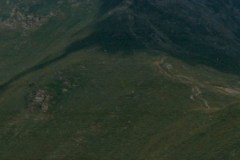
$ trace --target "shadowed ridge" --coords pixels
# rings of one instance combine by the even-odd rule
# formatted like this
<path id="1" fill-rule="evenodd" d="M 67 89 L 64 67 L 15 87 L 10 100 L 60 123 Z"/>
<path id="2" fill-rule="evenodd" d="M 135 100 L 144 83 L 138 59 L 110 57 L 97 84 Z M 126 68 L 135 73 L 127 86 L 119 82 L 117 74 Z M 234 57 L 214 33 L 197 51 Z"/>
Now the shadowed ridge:
<path id="1" fill-rule="evenodd" d="M 102 3 L 100 11 L 100 14 L 103 14 L 109 11 L 118 6 L 125 1 L 127 0 L 110 0 L 106 1 L 107 0 L 100 2 Z"/>
<path id="2" fill-rule="evenodd" d="M 135 36 L 133 32 L 131 31 L 132 25 L 128 19 L 126 15 L 121 15 L 126 13 L 117 13 L 96 24 L 93 28 L 94 28 L 94 32 L 84 39 L 82 40 L 78 40 L 73 42 L 69 45 L 67 46 L 65 51 L 68 53 L 75 52 L 85 47 L 98 46 L 99 46 L 105 50 L 107 50 L 109 54 L 112 54 L 120 52 L 125 53 L 130 53 L 134 50 L 146 48 L 139 37 Z"/>
<path id="3" fill-rule="evenodd" d="M 236 74 L 240 74 L 240 56 L 238 52 L 240 49 L 240 34 L 239 30 L 240 20 L 240 13 L 236 11 L 240 8 L 238 1 L 232 0 L 227 2 L 222 0 L 218 1 L 191 1 L 187 0 L 181 1 L 170 1 L 164 0 L 160 1 L 150 0 L 121 0 L 113 2 L 103 2 L 99 15 L 109 12 L 109 15 L 103 20 L 95 24 L 93 28 L 94 32 L 83 40 L 76 41 L 70 44 L 66 49 L 67 52 L 74 52 L 80 50 L 84 47 L 89 47 L 93 45 L 99 46 L 106 50 L 111 54 L 118 53 L 129 53 L 129 51 L 147 48 L 168 52 L 173 56 L 179 58 L 184 61 L 193 64 L 203 64 L 221 71 Z M 128 2 L 132 4 L 126 7 L 122 7 Z M 111 8 L 114 12 L 110 12 Z"/>
<path id="4" fill-rule="evenodd" d="M 236 74 L 240 74 L 240 55 L 238 54 L 240 34 L 236 27 L 240 22 L 237 11 L 235 17 L 230 7 L 234 8 L 233 12 L 240 7 L 239 1 L 233 0 L 228 2 L 220 1 L 203 1 L 196 12 L 196 5 L 201 2 L 187 0 L 179 2 L 172 1 L 136 0 L 130 0 L 133 4 L 115 13 L 111 14 L 103 20 L 96 23 L 93 27 L 94 32 L 82 40 L 78 40 L 73 42 L 66 47 L 63 54 L 55 58 L 32 67 L 20 73 L 0 86 L 0 90 L 7 88 L 10 84 L 31 72 L 38 70 L 66 57 L 67 56 L 84 48 L 95 46 L 100 46 L 110 54 L 121 53 L 128 54 L 135 50 L 140 50 L 146 48 L 161 50 L 165 50 L 172 55 L 186 62 L 193 64 L 203 64 L 225 72 Z M 115 1 L 104 1 L 100 10 L 99 15 L 104 15 L 111 10 L 121 6 L 127 0 L 119 0 Z M 208 19 L 204 19 L 205 13 L 201 13 L 203 9 L 211 17 Z M 218 16 L 219 12 L 223 12 L 225 19 Z M 223 21 L 222 28 L 217 25 Z M 230 33 L 234 33 L 232 38 Z"/>

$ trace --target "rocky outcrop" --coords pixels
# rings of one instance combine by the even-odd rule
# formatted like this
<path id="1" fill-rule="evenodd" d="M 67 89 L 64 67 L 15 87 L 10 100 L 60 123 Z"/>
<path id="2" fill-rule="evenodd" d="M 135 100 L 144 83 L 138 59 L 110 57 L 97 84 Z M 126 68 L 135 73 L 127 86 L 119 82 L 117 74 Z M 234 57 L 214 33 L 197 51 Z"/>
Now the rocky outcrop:
<path id="1" fill-rule="evenodd" d="M 48 91 L 42 90 L 44 89 L 40 89 L 36 91 L 33 91 L 29 96 L 28 105 L 29 105 L 28 107 L 31 113 L 32 112 L 38 111 L 47 112 L 49 107 L 51 97 L 50 96 L 47 92 Z"/>
<path id="2" fill-rule="evenodd" d="M 32 29 L 37 28 L 41 26 L 48 21 L 51 17 L 55 16 L 56 15 L 52 12 L 51 11 L 48 15 L 44 16 L 39 15 L 31 14 L 24 13 L 24 12 L 17 8 L 14 8 L 11 13 L 10 17 L 5 20 L 1 22 L 0 21 L 0 26 L 3 27 L 12 29 L 16 29 L 19 28 L 27 30 L 28 29 Z"/>
<path id="3" fill-rule="evenodd" d="M 0 8 L 0 28 L 11 29 L 22 29 L 27 30 L 32 29 L 36 29 L 46 23 L 52 17 L 54 17 L 58 15 L 62 15 L 64 11 L 61 9 L 64 7 L 70 7 L 74 8 L 79 6 L 84 3 L 90 3 L 90 1 L 68 0 L 60 0 L 48 2 L 46 2 L 43 0 L 34 0 L 30 1 L 24 0 L 20 0 L 13 2 L 8 0 L 4 3 L 1 3 L 3 9 L 1 10 Z"/>

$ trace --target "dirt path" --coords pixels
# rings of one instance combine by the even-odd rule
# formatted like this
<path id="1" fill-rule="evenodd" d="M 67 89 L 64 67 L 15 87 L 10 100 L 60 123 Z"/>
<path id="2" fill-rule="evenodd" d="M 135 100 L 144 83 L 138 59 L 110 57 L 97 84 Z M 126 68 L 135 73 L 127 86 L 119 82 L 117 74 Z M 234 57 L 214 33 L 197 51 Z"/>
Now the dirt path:
<path id="1" fill-rule="evenodd" d="M 240 88 L 233 88 L 222 86 L 215 86 L 208 82 L 204 82 L 194 77 L 187 75 L 185 75 L 178 71 L 178 70 L 174 72 L 174 66 L 168 62 L 167 61 L 167 57 L 164 57 L 163 55 L 163 57 L 159 59 L 160 60 L 154 62 L 154 66 L 156 67 L 158 72 L 163 75 L 164 75 L 172 80 L 177 81 L 181 83 L 185 84 L 191 87 L 192 89 L 192 94 L 190 95 L 190 99 L 194 101 L 201 101 L 204 105 L 206 108 L 210 109 L 211 107 L 206 97 L 205 98 L 203 94 L 204 90 L 205 90 L 222 94 L 231 96 L 238 97 L 239 99 L 240 93 Z"/>

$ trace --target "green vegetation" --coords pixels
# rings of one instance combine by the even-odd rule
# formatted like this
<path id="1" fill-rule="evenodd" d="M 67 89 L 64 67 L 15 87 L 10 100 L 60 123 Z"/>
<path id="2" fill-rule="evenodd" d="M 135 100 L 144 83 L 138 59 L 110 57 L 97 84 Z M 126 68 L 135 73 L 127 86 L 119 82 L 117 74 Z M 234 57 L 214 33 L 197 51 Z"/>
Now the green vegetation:
<path id="1" fill-rule="evenodd" d="M 125 57 L 116 55 L 110 56 L 102 53 L 96 49 L 82 51 L 49 66 L 44 69 L 31 73 L 15 82 L 8 90 L 1 94 L 1 149 L 1 159 L 108 159 L 159 159 L 163 157 L 167 159 L 217 159 L 221 157 L 228 157 L 225 159 L 231 159 L 238 155 L 237 145 L 239 113 L 239 99 L 231 95 L 226 95 L 220 92 L 214 92 L 210 88 L 202 91 L 211 108 L 207 108 L 201 100 L 191 101 L 192 86 L 167 78 L 156 70 L 154 62 L 162 57 L 143 54 Z M 29 111 L 27 97 L 31 91 L 39 88 L 45 89 L 52 97 L 48 112 L 38 110 L 33 113 Z M 199 73 L 200 78 L 206 78 L 204 72 L 197 69 L 190 69 L 189 72 Z M 173 65 L 182 65 L 179 61 Z M 222 76 L 222 82 L 227 77 Z M 215 75 L 221 74 L 214 71 Z"/>
<path id="2" fill-rule="evenodd" d="M 89 160 L 175 160 L 238 160 L 240 156 L 240 127 L 238 123 L 240 119 L 240 81 L 237 72 L 229 65 L 231 58 L 220 62 L 225 64 L 220 68 L 208 59 L 211 55 L 207 52 L 201 56 L 202 51 L 196 52 L 189 56 L 179 54 L 190 51 L 195 42 L 186 47 L 181 37 L 172 38 L 179 42 L 171 41 L 171 34 L 167 35 L 162 24 L 153 24 L 155 14 L 159 16 L 161 4 L 154 8 L 149 1 L 125 1 L 121 0 L 109 3 L 97 0 L 67 1 L 53 1 L 49 2 L 44 0 L 32 1 L 16 1 L 15 5 L 26 15 L 46 16 L 53 11 L 55 15 L 38 24 L 25 28 L 20 25 L 18 21 L 11 21 L 10 25 L 16 25 L 16 28 L 7 27 L 0 23 L 0 159 L 7 160 L 76 160 L 80 159 Z M 0 2 L 0 6 L 5 6 L 4 10 L 0 10 L 0 15 L 4 16 L 14 8 L 14 4 L 12 0 L 9 4 Z M 162 22 L 171 21 L 168 9 L 161 14 L 169 17 Z M 190 42 L 195 36 L 194 32 L 189 32 L 194 36 L 186 35 L 186 42 Z M 140 14 L 133 23 L 131 14 Z M 212 59 L 226 56 L 220 54 Z M 213 8 L 214 12 L 219 12 L 217 8 Z M 179 25 L 179 31 L 185 26 Z M 154 31 L 155 36 L 149 33 Z M 144 13 L 150 17 L 145 18 Z M 131 2 L 136 6 L 130 5 Z M 146 14 L 149 10 L 153 11 Z"/>

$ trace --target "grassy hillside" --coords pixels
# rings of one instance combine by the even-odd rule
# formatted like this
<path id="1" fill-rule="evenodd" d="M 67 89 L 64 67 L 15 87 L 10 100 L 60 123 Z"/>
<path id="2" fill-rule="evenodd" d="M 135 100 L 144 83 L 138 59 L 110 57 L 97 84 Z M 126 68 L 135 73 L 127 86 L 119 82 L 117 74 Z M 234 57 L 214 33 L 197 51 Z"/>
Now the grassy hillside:
<path id="1" fill-rule="evenodd" d="M 199 66 L 192 68 L 170 57 L 162 64 L 158 63 L 165 57 L 159 56 L 150 56 L 143 53 L 127 57 L 123 56 L 109 56 L 96 49 L 82 51 L 51 65 L 44 69 L 31 73 L 15 82 L 1 95 L 1 141 L 0 146 L 2 159 L 100 159 L 200 159 L 239 159 L 238 145 L 239 97 L 240 90 L 235 83 L 238 78 L 219 73 Z M 51 97 L 46 111 L 40 106 L 31 106 L 30 94 L 41 89 Z M 172 70 L 168 71 L 165 67 L 172 66 Z"/>
<path id="2" fill-rule="evenodd" d="M 240 98 L 240 80 L 235 68 L 229 65 L 227 59 L 234 64 L 239 60 L 232 61 L 233 52 L 229 52 L 229 56 L 221 62 L 223 68 L 219 68 L 211 61 L 207 61 L 213 56 L 206 53 L 207 58 L 199 52 L 192 51 L 192 55 L 187 56 L 179 53 L 188 53 L 189 47 L 172 42 L 169 35 L 164 30 L 163 22 L 169 25 L 174 21 L 168 18 L 160 24 L 152 24 L 155 19 L 153 15 L 168 15 L 171 9 L 161 11 L 163 4 L 168 6 L 168 3 L 149 0 L 139 1 L 125 1 L 121 0 L 112 2 L 95 0 L 67 1 L 25 1 L 11 1 L 7 3 L 0 2 L 0 14 L 2 18 L 0 24 L 0 159 L 7 160 L 48 160 L 52 159 L 73 160 L 77 159 L 92 160 L 160 160 L 238 160 L 240 156 L 239 128 Z M 213 6 L 217 13 L 218 6 L 225 5 L 238 6 L 238 2 L 233 1 L 229 4 L 202 1 L 202 5 L 207 3 L 209 11 Z M 30 23 L 28 19 L 18 18 L 19 14 L 25 16 L 30 15 L 34 17 Z M 196 31 L 185 37 L 188 41 L 200 33 Z M 198 2 L 183 1 L 180 5 L 186 5 L 190 7 Z M 17 16 L 8 15 L 14 8 L 18 8 Z M 189 44 L 198 47 L 199 42 Z M 44 21 L 36 21 L 40 16 Z M 209 60 L 215 61 L 218 55 Z M 223 57 L 227 55 L 217 52 Z M 148 34 L 153 32 L 155 36 Z"/>

